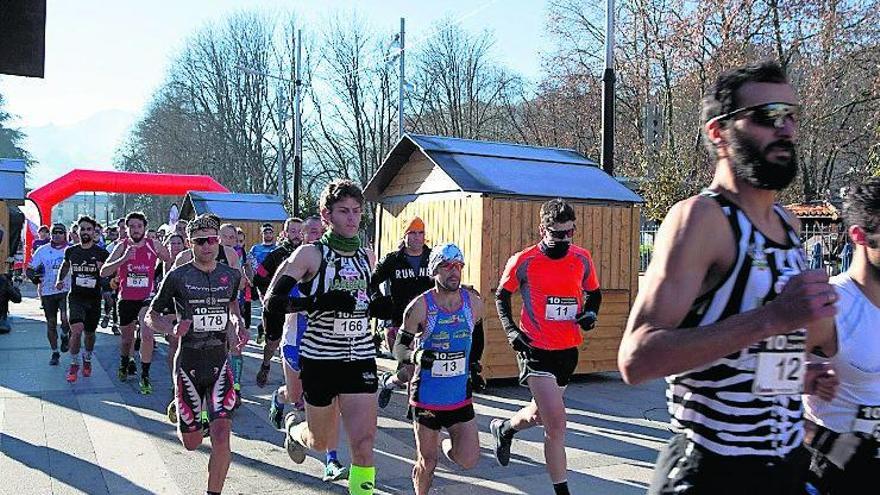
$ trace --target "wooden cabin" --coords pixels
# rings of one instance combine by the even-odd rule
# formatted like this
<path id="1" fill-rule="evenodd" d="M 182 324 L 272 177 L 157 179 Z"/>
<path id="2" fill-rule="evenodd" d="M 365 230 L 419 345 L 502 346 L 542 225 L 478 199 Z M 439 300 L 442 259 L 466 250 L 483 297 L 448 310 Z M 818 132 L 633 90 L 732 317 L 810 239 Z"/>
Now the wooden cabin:
<path id="1" fill-rule="evenodd" d="M 462 274 L 463 283 L 473 285 L 486 300 L 484 374 L 488 378 L 506 378 L 518 376 L 516 362 L 494 308 L 494 294 L 506 262 L 513 254 L 539 241 L 539 211 L 543 202 L 556 197 L 568 199 L 576 209 L 577 227 L 574 243 L 591 250 L 603 292 L 603 301 L 596 329 L 588 333 L 581 350 L 577 373 L 617 370 L 616 357 L 625 322 L 638 288 L 638 241 L 641 198 L 600 169 L 597 164 L 572 150 L 408 134 L 400 140 L 364 189 L 366 198 L 376 202 L 376 248 L 380 256 L 398 247 L 406 224 L 414 215 L 424 219 L 428 245 L 454 241 L 464 252 L 467 261 Z M 514 311 L 518 318 L 522 301 L 517 293 L 514 297 Z"/>
<path id="2" fill-rule="evenodd" d="M 212 213 L 218 216 L 223 223 L 231 223 L 241 228 L 245 233 L 245 244 L 247 250 L 251 246 L 262 242 L 260 227 L 265 223 L 272 223 L 277 237 L 288 215 L 280 198 L 276 195 L 231 193 L 201 192 L 191 191 L 185 196 L 180 213 L 180 219 L 189 220 L 200 214 Z"/>
<path id="3" fill-rule="evenodd" d="M 26 162 L 21 159 L 10 159 L 0 158 L 0 230 L 2 230 L 2 238 L 0 238 L 0 273 L 7 273 L 15 262 L 14 258 L 21 243 L 22 232 L 24 221 L 24 217 L 18 206 L 23 204 L 25 197 L 25 184 Z"/>

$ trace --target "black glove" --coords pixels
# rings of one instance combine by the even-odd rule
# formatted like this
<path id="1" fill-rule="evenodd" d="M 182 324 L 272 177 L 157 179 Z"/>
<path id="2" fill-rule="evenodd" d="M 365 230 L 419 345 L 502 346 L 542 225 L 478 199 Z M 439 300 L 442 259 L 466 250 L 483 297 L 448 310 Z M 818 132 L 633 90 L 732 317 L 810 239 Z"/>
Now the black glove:
<path id="1" fill-rule="evenodd" d="M 597 320 L 597 316 L 595 312 L 591 311 L 585 311 L 576 315 L 576 322 L 582 330 L 586 332 L 594 329 Z"/>
<path id="2" fill-rule="evenodd" d="M 369 312 L 369 316 L 381 320 L 389 320 L 393 318 L 393 302 L 391 296 L 379 294 L 375 294 L 370 300 L 368 312 Z"/>
<path id="3" fill-rule="evenodd" d="M 331 290 L 327 292 L 313 297 L 314 299 L 311 305 L 312 309 L 318 311 L 336 311 L 346 313 L 354 313 L 357 302 L 349 291 L 339 290 Z"/>
<path id="4" fill-rule="evenodd" d="M 435 352 L 431 350 L 419 349 L 412 353 L 411 362 L 419 366 L 424 369 L 430 368 L 433 364 L 436 358 Z"/>
<path id="5" fill-rule="evenodd" d="M 525 352 L 530 350 L 532 339 L 521 330 L 519 328 L 515 328 L 507 333 L 507 337 L 510 344 L 513 349 L 518 352 Z"/>
<path id="6" fill-rule="evenodd" d="M 481 376 L 482 369 L 482 365 L 478 362 L 472 362 L 470 365 L 470 380 L 473 393 L 474 392 L 481 392 L 485 391 L 487 384 L 486 380 Z"/>

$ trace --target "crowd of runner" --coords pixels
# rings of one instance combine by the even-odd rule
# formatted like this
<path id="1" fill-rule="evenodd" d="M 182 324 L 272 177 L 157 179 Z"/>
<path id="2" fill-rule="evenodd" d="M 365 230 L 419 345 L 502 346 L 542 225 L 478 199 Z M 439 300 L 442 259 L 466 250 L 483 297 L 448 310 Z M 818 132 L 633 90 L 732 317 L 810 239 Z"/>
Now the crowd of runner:
<path id="1" fill-rule="evenodd" d="M 273 391 L 267 414 L 271 423 L 283 433 L 289 458 L 301 464 L 310 450 L 325 458 L 325 482 L 348 478 L 349 494 L 373 494 L 377 477 L 374 460 L 378 410 L 386 407 L 397 389 L 404 391 L 417 449 L 412 478 L 415 494 L 428 494 L 440 454 L 465 470 L 475 467 L 481 457 L 473 394 L 482 390 L 483 319 L 497 314 L 519 366 L 519 383 L 530 391 L 531 402 L 508 418 L 492 418 L 489 427 L 496 462 L 507 467 L 518 431 L 542 426 L 545 464 L 553 494 L 568 495 L 565 391 L 579 361 L 579 347 L 600 318 L 602 294 L 591 252 L 572 243 L 577 233 L 575 207 L 560 198 L 542 204 L 535 244 L 511 255 L 489 303 L 461 277 L 466 255 L 454 242 L 426 245 L 424 220 L 412 217 L 403 230 L 399 246 L 380 259 L 360 240 L 364 198 L 356 183 L 339 179 L 324 187 L 315 217 L 287 219 L 278 233 L 270 222 L 262 225 L 260 241 L 247 248 L 242 229 L 209 213 L 154 230 L 143 213 L 133 212 L 106 229 L 85 215 L 69 229 L 63 223 L 41 228 L 27 274 L 37 286 L 46 317 L 51 366 L 59 365 L 62 353 L 69 353 L 68 383 L 91 376 L 96 327 L 109 325 L 119 337 L 119 381 L 136 374 L 141 394 L 154 393 L 150 372 L 158 332 L 169 345 L 173 398 L 167 409 L 186 450 L 196 449 L 207 435 L 212 440 L 206 494 L 220 494 L 230 465 L 232 418 L 241 401 L 242 351 L 251 337 L 252 301 L 263 307 L 255 343 L 264 347 L 255 385 L 266 387 L 273 359 L 279 353 L 285 383 Z M 659 454 L 649 494 L 862 494 L 880 457 L 880 339 L 871 332 L 880 329 L 880 178 L 851 187 L 844 213 L 854 250 L 850 269 L 829 280 L 824 272 L 807 270 L 798 221 L 777 203 L 777 196 L 797 175 L 796 141 L 800 105 L 784 71 L 774 62 L 747 65 L 720 75 L 703 102 L 703 139 L 716 164 L 714 180 L 702 193 L 674 205 L 660 229 L 652 261 L 631 313 L 618 353 L 622 379 L 631 384 L 665 376 L 674 436 Z M 398 363 L 394 371 L 378 374 L 376 358 L 383 350 Z M 336 452 L 342 435 L 349 444 L 350 464 L 344 466 Z M 521 314 L 515 316 L 511 296 L 521 293 Z M 378 339 L 371 322 L 380 321 Z"/>

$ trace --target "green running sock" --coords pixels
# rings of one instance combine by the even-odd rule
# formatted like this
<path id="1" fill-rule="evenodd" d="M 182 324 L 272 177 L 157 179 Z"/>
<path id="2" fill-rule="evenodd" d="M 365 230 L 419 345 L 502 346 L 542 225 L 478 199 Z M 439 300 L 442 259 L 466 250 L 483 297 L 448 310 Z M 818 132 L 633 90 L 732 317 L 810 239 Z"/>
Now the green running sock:
<path id="1" fill-rule="evenodd" d="M 357 466 L 352 463 L 349 473 L 349 495 L 373 495 L 375 486 L 375 466 Z"/>

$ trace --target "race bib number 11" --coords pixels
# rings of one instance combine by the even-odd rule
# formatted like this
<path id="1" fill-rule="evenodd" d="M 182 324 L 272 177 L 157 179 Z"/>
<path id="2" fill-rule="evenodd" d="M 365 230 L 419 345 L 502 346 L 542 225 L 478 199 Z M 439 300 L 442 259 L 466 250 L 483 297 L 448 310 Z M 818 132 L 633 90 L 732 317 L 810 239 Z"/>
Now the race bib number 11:
<path id="1" fill-rule="evenodd" d="M 578 307 L 578 303 L 576 297 L 568 297 L 548 296 L 546 301 L 545 310 L 545 318 L 549 321 L 571 321 L 575 320 Z"/>

